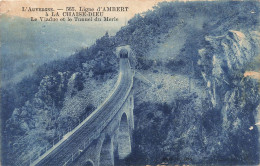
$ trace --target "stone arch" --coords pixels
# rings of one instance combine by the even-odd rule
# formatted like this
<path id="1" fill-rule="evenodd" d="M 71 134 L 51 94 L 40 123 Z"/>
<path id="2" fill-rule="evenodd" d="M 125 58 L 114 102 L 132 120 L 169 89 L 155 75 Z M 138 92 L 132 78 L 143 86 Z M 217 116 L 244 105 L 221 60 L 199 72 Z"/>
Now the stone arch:
<path id="1" fill-rule="evenodd" d="M 104 141 L 103 141 L 100 153 L 99 164 L 99 166 L 113 166 L 114 164 L 114 160 L 113 149 L 111 137 L 108 135 L 106 135 Z"/>
<path id="2" fill-rule="evenodd" d="M 131 145 L 130 134 L 129 127 L 128 118 L 126 113 L 123 113 L 120 120 L 118 136 L 118 155 L 119 159 L 123 159 L 128 156 L 131 152 Z"/>
<path id="3" fill-rule="evenodd" d="M 88 161 L 83 165 L 86 166 L 94 166 L 94 162 L 90 160 L 86 160 Z"/>

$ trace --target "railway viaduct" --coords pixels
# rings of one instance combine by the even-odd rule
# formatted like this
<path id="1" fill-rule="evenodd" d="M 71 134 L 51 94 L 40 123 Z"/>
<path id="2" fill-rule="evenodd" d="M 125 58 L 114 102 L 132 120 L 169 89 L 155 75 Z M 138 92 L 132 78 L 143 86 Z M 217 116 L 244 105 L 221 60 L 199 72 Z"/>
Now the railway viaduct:
<path id="1" fill-rule="evenodd" d="M 113 166 L 115 157 L 123 159 L 131 153 L 132 136 L 132 132 L 134 128 L 134 120 L 133 111 L 134 107 L 133 90 L 134 71 L 131 69 L 128 56 L 128 52 L 126 49 L 122 49 L 119 54 L 119 73 L 117 82 L 112 92 L 101 105 L 76 127 L 70 132 L 63 136 L 61 140 L 50 149 L 40 156 L 34 161 L 29 164 L 33 166 L 53 166 L 51 165 L 60 166 L 66 165 L 89 166 Z"/>

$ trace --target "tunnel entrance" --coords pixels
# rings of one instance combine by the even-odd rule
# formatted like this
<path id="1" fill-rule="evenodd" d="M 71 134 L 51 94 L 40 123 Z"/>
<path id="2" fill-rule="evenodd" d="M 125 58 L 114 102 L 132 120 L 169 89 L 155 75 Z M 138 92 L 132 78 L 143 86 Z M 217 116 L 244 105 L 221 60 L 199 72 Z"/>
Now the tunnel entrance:
<path id="1" fill-rule="evenodd" d="M 118 138 L 118 155 L 119 159 L 123 159 L 128 156 L 131 152 L 131 144 L 129 128 L 128 121 L 126 113 L 123 113 L 122 117 L 121 118 L 119 129 Z"/>
<path id="2" fill-rule="evenodd" d="M 127 50 L 123 48 L 124 49 L 121 49 L 119 53 L 121 59 L 122 58 L 128 58 L 128 51 Z"/>

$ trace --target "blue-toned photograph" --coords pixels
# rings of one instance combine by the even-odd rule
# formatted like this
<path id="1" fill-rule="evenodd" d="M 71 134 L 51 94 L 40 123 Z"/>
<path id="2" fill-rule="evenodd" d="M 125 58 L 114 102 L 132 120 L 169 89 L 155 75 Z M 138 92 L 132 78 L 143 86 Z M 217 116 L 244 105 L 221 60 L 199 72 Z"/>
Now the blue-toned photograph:
<path id="1" fill-rule="evenodd" d="M 75 3 L 66 1 L 57 3 L 15 2 L 0 2 L 0 74 L 1 146 L 1 166 L 181 166 L 196 165 L 205 166 L 260 165 L 260 51 L 259 1 L 161 1 L 137 0 L 132 2 L 126 1 L 105 0 L 104 3 L 85 0 Z"/>

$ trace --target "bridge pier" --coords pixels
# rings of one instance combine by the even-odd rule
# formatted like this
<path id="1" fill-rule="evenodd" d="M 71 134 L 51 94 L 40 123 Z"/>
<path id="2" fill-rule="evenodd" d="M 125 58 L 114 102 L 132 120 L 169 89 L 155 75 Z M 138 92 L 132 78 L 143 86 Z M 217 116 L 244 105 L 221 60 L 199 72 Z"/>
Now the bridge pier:
<path id="1" fill-rule="evenodd" d="M 133 143 L 132 134 L 132 133 L 134 129 L 134 113 L 133 115 L 134 107 L 134 102 L 133 91 L 132 91 L 130 96 L 129 99 L 130 100 L 129 103 L 130 103 L 129 110 L 129 119 L 130 129 L 131 143 Z"/>
<path id="2" fill-rule="evenodd" d="M 123 159 L 128 156 L 131 152 L 131 142 L 129 124 L 129 119 L 128 121 L 126 113 L 123 113 L 119 126 L 118 139 L 118 153 L 119 159 Z"/>
<path id="3" fill-rule="evenodd" d="M 112 138 L 108 135 L 106 135 L 101 147 L 99 158 L 99 164 L 97 165 L 102 166 L 114 166 L 114 150 L 113 145 L 112 141 L 113 142 Z"/>

